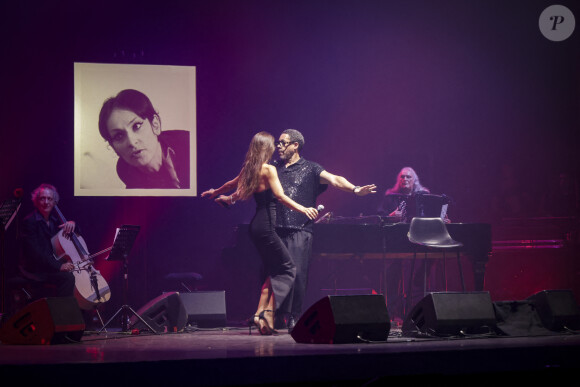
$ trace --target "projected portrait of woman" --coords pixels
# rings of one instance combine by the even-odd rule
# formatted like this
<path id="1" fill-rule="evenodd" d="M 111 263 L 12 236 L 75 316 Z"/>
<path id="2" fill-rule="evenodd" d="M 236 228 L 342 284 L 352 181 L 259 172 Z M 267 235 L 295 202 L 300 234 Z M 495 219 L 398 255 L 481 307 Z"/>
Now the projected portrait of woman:
<path id="1" fill-rule="evenodd" d="M 196 170 L 196 88 L 195 66 L 86 63 L 75 63 L 74 138 L 74 184 L 75 196 L 174 196 L 190 197 L 197 195 Z"/>
<path id="2" fill-rule="evenodd" d="M 161 117 L 148 97 L 142 92 L 132 89 L 121 90 L 116 96 L 106 99 L 100 111 L 98 124 L 100 135 L 108 142 L 119 158 L 116 165 L 116 170 L 119 177 L 128 189 L 186 189 L 190 188 L 189 157 L 189 131 L 183 130 L 163 130 Z"/>

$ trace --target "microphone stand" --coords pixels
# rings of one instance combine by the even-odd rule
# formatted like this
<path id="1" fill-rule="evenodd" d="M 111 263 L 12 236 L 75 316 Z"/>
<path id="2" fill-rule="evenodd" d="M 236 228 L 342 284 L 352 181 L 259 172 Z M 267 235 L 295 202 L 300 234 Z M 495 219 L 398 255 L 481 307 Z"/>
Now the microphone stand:
<path id="1" fill-rule="evenodd" d="M 383 293 L 385 299 L 385 303 L 388 303 L 387 284 L 387 264 L 386 257 L 387 251 L 386 234 L 385 230 L 386 224 L 385 220 L 380 216 L 380 225 L 382 241 L 382 261 L 383 271 L 382 275 L 383 279 L 381 286 L 381 288 L 385 287 Z"/>
<path id="2" fill-rule="evenodd" d="M 90 281 L 91 285 L 95 292 L 98 301 L 99 300 L 101 299 L 101 297 L 98 284 L 98 280 L 96 276 L 96 272 L 91 266 L 88 270 L 92 271 L 91 272 L 90 277 Z M 94 305 L 94 309 L 102 327 L 101 331 L 105 329 L 105 331 L 106 331 L 104 323 L 100 313 L 98 309 L 99 304 Z"/>

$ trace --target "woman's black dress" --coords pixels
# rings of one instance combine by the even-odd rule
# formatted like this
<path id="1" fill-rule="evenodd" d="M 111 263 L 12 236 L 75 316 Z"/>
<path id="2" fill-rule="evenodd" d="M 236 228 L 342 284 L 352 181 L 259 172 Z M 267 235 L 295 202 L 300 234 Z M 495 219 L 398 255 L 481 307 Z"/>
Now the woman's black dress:
<path id="1" fill-rule="evenodd" d="M 275 304 L 277 309 L 282 304 L 292 288 L 296 273 L 295 265 L 289 252 L 275 231 L 276 217 L 276 200 L 273 195 L 270 189 L 254 194 L 256 203 L 256 212 L 250 224 L 249 230 L 251 238 L 258 251 L 263 263 L 264 269 L 264 278 L 270 277 L 275 299 Z"/>

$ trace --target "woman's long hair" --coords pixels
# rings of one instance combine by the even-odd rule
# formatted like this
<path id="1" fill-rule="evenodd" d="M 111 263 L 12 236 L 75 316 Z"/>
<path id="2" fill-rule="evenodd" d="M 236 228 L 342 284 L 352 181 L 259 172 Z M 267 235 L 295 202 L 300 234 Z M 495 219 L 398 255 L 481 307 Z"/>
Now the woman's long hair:
<path id="1" fill-rule="evenodd" d="M 274 138 L 269 132 L 258 132 L 252 139 L 243 164 L 239 177 L 237 191 L 238 200 L 247 200 L 256 190 L 260 183 L 260 172 L 263 164 L 268 162 L 271 158 L 275 149 L 274 142 Z"/>

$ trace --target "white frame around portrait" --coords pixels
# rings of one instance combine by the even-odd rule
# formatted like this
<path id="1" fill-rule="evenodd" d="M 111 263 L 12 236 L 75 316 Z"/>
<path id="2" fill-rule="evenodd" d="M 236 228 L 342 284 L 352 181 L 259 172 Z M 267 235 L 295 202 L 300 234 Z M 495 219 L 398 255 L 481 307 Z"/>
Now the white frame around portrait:
<path id="1" fill-rule="evenodd" d="M 74 63 L 74 196 L 197 196 L 196 171 L 196 74 L 194 66 L 145 65 L 89 63 Z M 122 89 L 136 89 L 147 95 L 160 116 L 163 130 L 186 130 L 190 132 L 190 169 L 190 187 L 186 189 L 126 189 L 116 172 L 116 164 L 118 157 L 113 150 L 101 136 L 98 129 L 98 116 L 103 103 L 107 98 L 115 96 Z"/>

